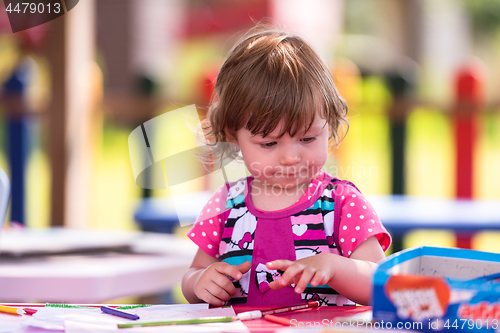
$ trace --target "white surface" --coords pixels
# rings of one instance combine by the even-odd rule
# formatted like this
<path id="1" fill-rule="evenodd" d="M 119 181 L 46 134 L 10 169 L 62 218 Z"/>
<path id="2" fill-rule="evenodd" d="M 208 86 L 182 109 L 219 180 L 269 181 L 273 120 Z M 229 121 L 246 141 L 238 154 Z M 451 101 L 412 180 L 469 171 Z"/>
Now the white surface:
<path id="1" fill-rule="evenodd" d="M 34 253 L 38 252 L 45 253 L 52 253 L 68 251 L 87 250 L 97 248 L 113 248 L 131 245 L 139 237 L 138 233 L 113 230 L 104 231 L 86 230 L 55 228 L 47 229 L 8 229 L 3 232 L 0 244 L 0 252 L 16 255 L 21 255 L 27 253 Z"/>
<path id="2" fill-rule="evenodd" d="M 249 332 L 248 328 L 240 321 L 191 325 L 144 327 L 118 329 L 116 323 L 131 322 L 125 319 L 101 313 L 99 309 L 48 308 L 37 308 L 38 312 L 33 316 L 13 316 L 0 313 L 0 332 L 33 333 L 58 333 L 62 332 L 75 333 L 124 332 L 198 332 Z M 136 313 L 145 321 L 152 321 L 222 316 L 235 316 L 234 310 L 230 308 L 207 309 L 208 304 L 189 304 L 185 305 L 157 305 L 152 307 L 132 309 L 126 311 Z"/>
<path id="3" fill-rule="evenodd" d="M 27 317 L 23 324 L 30 326 L 44 328 L 57 326 L 64 329 L 66 324 L 69 320 L 73 323 L 87 323 L 96 325 L 102 328 L 108 326 L 116 330 L 116 325 L 123 323 L 133 323 L 172 320 L 173 317 L 181 315 L 190 315 L 194 316 L 198 313 L 204 314 L 208 309 L 208 304 L 204 304 L 156 305 L 149 307 L 130 309 L 125 311 L 139 315 L 140 319 L 135 321 L 103 313 L 98 306 L 92 309 L 80 308 L 42 307 L 31 318 Z"/>
<path id="4" fill-rule="evenodd" d="M 469 230 L 492 229 L 500 229 L 500 201 L 496 200 L 458 200 L 428 197 L 408 196 L 368 196 L 369 201 L 373 206 L 383 224 L 388 228 L 392 228 L 404 230 L 415 228 L 448 228 L 456 230 L 464 229 Z"/>
<path id="5" fill-rule="evenodd" d="M 420 270 L 419 274 L 429 276 L 441 276 L 449 278 L 468 280 L 485 276 L 500 272 L 500 263 L 498 262 L 470 259 L 446 257 L 426 255 L 421 257 Z"/>
<path id="6" fill-rule="evenodd" d="M 401 262 L 388 270 L 388 273 L 392 275 L 401 275 L 399 274 L 412 275 L 438 276 L 442 277 L 467 280 L 481 277 L 500 272 L 500 262 L 449 257 L 424 255 Z"/>
<path id="7" fill-rule="evenodd" d="M 92 257 L 79 257 L 73 256 L 58 258 L 53 257 L 26 261 L 25 260 L 8 263 L 0 262 L 0 299 L 4 302 L 25 302 L 30 301 L 80 303 L 96 303 L 122 297 L 131 296 L 153 294 L 165 291 L 181 281 L 183 273 L 188 269 L 190 262 L 184 257 L 160 255 L 161 256 L 124 255 L 98 258 Z"/>
<path id="8" fill-rule="evenodd" d="M 168 290 L 180 282 L 184 273 L 189 267 L 196 251 L 196 247 L 191 241 L 166 234 L 153 234 L 133 233 L 128 236 L 131 248 L 136 249 L 139 254 L 112 254 L 77 256 L 44 256 L 13 260 L 0 259 L 0 302 L 7 302 L 99 303 L 122 297 L 157 294 Z M 67 242 L 64 231 L 59 231 L 57 237 L 49 236 L 54 244 L 49 244 L 53 249 Z M 29 244 L 16 244 L 18 248 L 26 249 Z M 110 244 L 113 243 L 113 235 L 106 233 Z M 41 248 L 45 248 L 46 242 L 37 240 Z M 92 236 L 90 232 L 83 232 L 82 237 Z M 2 241 L 9 237 L 9 233 L 3 233 Z M 24 238 L 17 234 L 17 238 L 21 243 Z M 67 232 L 75 237 L 76 230 Z M 99 232 L 95 232 L 96 240 L 100 237 Z M 118 232 L 120 242 L 125 240 Z M 23 240 L 32 240 L 30 235 Z"/>

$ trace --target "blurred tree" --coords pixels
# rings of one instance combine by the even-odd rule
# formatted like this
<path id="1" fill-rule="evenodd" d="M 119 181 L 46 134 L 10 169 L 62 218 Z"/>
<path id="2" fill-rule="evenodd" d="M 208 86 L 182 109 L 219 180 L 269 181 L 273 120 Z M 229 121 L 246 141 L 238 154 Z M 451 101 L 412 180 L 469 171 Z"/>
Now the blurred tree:
<path id="1" fill-rule="evenodd" d="M 483 0 L 479 1 L 475 0 L 463 0 L 465 5 L 469 12 L 475 34 L 482 35 L 491 35 L 498 31 L 500 27 L 500 0 Z"/>
<path id="2" fill-rule="evenodd" d="M 380 29 L 380 24 L 379 22 L 381 13 L 380 12 L 380 7 L 374 0 L 352 0 L 348 1 L 345 1 L 345 32 L 349 34 L 369 34 Z"/>

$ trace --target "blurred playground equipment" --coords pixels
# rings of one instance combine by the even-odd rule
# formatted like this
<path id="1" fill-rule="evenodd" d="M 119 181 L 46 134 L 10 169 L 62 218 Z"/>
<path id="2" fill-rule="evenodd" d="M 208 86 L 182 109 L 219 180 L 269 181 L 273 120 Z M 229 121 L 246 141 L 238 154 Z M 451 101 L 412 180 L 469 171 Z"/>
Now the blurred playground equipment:
<path id="1" fill-rule="evenodd" d="M 201 107 L 200 116 L 209 103 L 219 64 L 229 46 L 257 21 L 268 16 L 272 23 L 305 35 L 315 45 L 331 67 L 335 79 L 350 108 L 350 129 L 340 148 L 332 150 L 326 169 L 335 176 L 352 180 L 367 195 L 403 195 L 451 200 L 500 200 L 500 106 L 497 85 L 500 64 L 493 55 L 472 61 L 464 50 L 472 37 L 463 32 L 473 28 L 463 18 L 469 8 L 466 2 L 448 3 L 439 6 L 429 2 L 385 0 L 378 3 L 371 1 L 315 1 L 306 8 L 297 1 L 262 0 L 246 1 L 152 1 L 148 4 L 132 0 L 122 0 L 122 6 L 115 6 L 112 0 L 89 1 L 78 4 L 71 12 L 43 26 L 35 43 L 24 43 L 25 37 L 10 33 L 3 22 L 4 8 L 0 8 L 0 131 L 2 140 L 0 164 L 12 178 L 12 198 L 9 219 L 31 227 L 64 226 L 91 228 L 148 229 L 140 212 L 154 213 L 144 198 L 168 197 L 170 191 L 141 189 L 135 185 L 129 165 L 127 139 L 133 129 L 157 115 L 194 103 Z M 437 235 L 446 245 L 477 248 L 481 244 L 492 244 L 468 233 Z M 451 46 L 449 52 L 431 53 L 433 47 L 441 51 L 443 37 Z M 43 96 L 33 103 L 33 88 Z M 164 140 L 166 133 L 158 133 L 154 140 Z M 381 27 L 370 36 L 372 25 Z M 381 10 L 385 15 L 373 15 L 374 10 Z M 478 56 L 487 54 L 479 48 Z M 399 240 L 398 248 L 407 246 Z M 197 191 L 210 190 L 209 185 Z M 177 140 L 185 140 L 181 132 Z"/>

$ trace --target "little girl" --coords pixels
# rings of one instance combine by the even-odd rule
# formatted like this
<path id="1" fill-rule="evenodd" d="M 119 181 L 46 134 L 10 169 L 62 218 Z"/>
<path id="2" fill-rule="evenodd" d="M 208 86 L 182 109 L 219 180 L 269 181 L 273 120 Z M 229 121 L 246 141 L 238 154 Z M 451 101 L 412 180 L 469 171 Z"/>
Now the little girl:
<path id="1" fill-rule="evenodd" d="M 252 176 L 225 184 L 212 196 L 188 234 L 199 247 L 190 269 L 183 277 L 182 290 L 188 302 L 205 302 L 215 305 L 234 304 L 284 306 L 317 299 L 323 305 L 369 304 L 372 290 L 372 276 L 377 262 L 385 258 L 384 252 L 390 245 L 390 237 L 371 206 L 353 184 L 334 178 L 322 170 L 327 159 L 329 143 L 340 141 L 339 126 L 346 122 L 347 105 L 338 93 L 329 70 L 322 60 L 302 38 L 282 32 L 266 31 L 250 36 L 235 46 L 227 57 L 217 77 L 214 101 L 209 110 L 207 118 L 209 123 L 208 140 L 212 142 L 211 157 L 216 160 L 226 156 L 240 155 Z"/>

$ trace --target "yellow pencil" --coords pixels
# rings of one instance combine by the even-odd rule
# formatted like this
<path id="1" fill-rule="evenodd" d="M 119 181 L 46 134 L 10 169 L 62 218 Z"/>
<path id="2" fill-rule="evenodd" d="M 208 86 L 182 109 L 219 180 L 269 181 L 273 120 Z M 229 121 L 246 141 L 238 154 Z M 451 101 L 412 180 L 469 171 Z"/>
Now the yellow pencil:
<path id="1" fill-rule="evenodd" d="M 0 305 L 0 312 L 14 314 L 18 314 L 20 315 L 26 313 L 20 308 L 18 308 L 6 306 Z"/>

